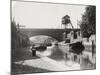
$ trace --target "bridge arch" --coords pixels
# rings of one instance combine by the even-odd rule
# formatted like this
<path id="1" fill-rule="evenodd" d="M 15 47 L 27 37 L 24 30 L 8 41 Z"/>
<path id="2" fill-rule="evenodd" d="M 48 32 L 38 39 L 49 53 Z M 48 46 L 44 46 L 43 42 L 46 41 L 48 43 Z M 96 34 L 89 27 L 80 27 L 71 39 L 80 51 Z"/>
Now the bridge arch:
<path id="1" fill-rule="evenodd" d="M 51 36 L 45 35 L 35 35 L 30 37 L 29 38 L 30 42 L 33 43 L 44 43 L 48 44 L 54 42 L 55 42 L 59 41 Z"/>

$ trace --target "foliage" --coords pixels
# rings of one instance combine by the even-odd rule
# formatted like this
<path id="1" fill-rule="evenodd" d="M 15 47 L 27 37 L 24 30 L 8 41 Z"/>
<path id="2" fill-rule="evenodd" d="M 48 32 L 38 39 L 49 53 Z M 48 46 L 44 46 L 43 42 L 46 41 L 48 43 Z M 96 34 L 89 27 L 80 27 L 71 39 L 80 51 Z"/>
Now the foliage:
<path id="1" fill-rule="evenodd" d="M 82 21 L 80 25 L 81 30 L 83 38 L 84 37 L 90 37 L 91 35 L 96 33 L 96 7 L 94 6 L 88 6 L 87 8 L 86 6 L 86 11 L 85 12 L 82 16 Z"/>
<path id="2" fill-rule="evenodd" d="M 13 20 L 11 23 L 11 48 L 13 49 L 18 48 L 25 47 L 29 45 L 29 41 L 28 36 L 22 33 L 21 32 L 19 28 L 16 28 L 18 27 L 16 26 L 20 24 L 16 24 L 17 23 Z"/>

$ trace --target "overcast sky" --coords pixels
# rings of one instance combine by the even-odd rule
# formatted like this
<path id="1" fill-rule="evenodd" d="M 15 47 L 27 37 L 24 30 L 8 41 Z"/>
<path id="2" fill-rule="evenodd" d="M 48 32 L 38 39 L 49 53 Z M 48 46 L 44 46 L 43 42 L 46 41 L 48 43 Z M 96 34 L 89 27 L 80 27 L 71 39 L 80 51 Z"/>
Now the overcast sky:
<path id="1" fill-rule="evenodd" d="M 55 4 L 44 3 L 28 2 L 16 1 L 12 1 L 12 18 L 14 18 L 16 22 L 20 24 L 21 25 L 25 25 L 25 28 L 64 28 L 61 25 L 61 18 L 66 15 L 66 14 L 70 16 L 72 24 L 73 24 L 74 28 L 77 28 L 77 21 L 80 21 L 81 19 L 82 14 L 84 13 L 85 9 L 86 6 L 76 5 Z"/>

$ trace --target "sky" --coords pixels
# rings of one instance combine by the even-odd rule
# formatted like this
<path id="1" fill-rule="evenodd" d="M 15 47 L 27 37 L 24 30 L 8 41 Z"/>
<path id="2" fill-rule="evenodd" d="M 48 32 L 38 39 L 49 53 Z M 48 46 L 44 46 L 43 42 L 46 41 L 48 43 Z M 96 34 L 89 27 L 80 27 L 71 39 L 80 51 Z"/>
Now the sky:
<path id="1" fill-rule="evenodd" d="M 81 21 L 82 14 L 84 14 L 86 6 L 82 5 L 75 5 L 61 4 L 57 4 L 45 3 L 29 2 L 16 1 L 12 1 L 12 19 L 14 18 L 15 21 L 21 25 L 24 25 L 26 29 L 27 28 L 47 28 L 52 29 L 50 28 L 55 28 L 60 29 L 58 28 L 63 28 L 65 27 L 61 25 L 61 20 L 63 16 L 68 15 L 69 15 L 73 26 L 75 27 L 73 28 L 79 28 L 78 24 L 77 26 L 78 21 Z M 70 29 L 70 26 L 69 27 Z"/>

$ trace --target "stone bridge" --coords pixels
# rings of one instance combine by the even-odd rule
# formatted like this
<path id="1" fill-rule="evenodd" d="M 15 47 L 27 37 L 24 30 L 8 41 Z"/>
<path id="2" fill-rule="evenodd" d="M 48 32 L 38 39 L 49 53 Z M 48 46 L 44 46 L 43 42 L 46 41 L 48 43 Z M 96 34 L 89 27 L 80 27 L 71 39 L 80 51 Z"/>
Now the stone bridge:
<path id="1" fill-rule="evenodd" d="M 63 37 L 63 34 L 66 30 L 67 35 L 72 29 L 65 29 L 67 30 L 63 29 L 21 29 L 21 31 L 27 35 L 29 36 L 27 37 L 32 37 L 37 35 L 41 35 L 52 36 L 50 37 L 54 38 L 59 41 L 62 41 Z M 74 29 L 74 31 L 78 31 L 80 29 Z"/>

